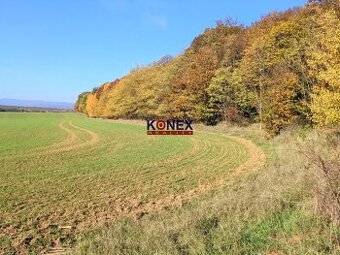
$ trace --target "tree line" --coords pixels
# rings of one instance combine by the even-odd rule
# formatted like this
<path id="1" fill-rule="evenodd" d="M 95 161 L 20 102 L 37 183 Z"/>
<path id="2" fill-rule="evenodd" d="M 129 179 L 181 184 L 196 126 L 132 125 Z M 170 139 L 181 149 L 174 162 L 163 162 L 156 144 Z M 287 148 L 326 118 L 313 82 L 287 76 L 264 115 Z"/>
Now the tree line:
<path id="1" fill-rule="evenodd" d="M 292 124 L 339 127 L 340 121 L 340 8 L 338 0 L 308 1 L 304 7 L 291 9 L 283 12 L 272 12 L 247 28 L 228 19 L 216 22 L 216 27 L 206 29 L 204 33 L 195 38 L 188 49 L 176 57 L 166 56 L 150 65 L 135 68 L 127 75 L 112 82 L 108 82 L 91 91 L 80 94 L 76 104 L 76 110 L 91 117 L 144 119 L 151 118 L 186 118 L 212 125 L 225 121 L 241 124 L 258 122 L 272 135 L 278 134 L 281 130 Z"/>

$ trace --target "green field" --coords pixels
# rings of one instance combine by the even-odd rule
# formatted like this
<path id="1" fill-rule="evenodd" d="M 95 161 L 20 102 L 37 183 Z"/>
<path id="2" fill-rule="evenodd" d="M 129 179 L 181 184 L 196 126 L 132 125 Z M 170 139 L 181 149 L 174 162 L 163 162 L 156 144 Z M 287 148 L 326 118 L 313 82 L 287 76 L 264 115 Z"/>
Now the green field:
<path id="1" fill-rule="evenodd" d="M 179 207 L 190 200 L 239 180 L 244 176 L 261 168 L 265 163 L 265 155 L 257 146 L 245 139 L 204 131 L 195 131 L 194 136 L 147 136 L 145 126 L 131 123 L 87 118 L 71 113 L 0 113 L 0 238 L 3 251 L 24 253 L 28 251 L 35 252 L 49 247 L 72 246 L 79 234 L 107 224 L 118 218 L 127 217 L 138 219 L 148 214 Z"/>

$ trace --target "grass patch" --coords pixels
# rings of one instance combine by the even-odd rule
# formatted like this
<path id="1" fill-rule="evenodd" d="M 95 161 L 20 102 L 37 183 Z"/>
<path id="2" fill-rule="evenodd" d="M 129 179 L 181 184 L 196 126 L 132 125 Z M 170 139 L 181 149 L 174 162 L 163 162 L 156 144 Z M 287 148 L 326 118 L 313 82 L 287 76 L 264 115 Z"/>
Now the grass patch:
<path id="1" fill-rule="evenodd" d="M 80 234 L 96 226 L 104 226 L 109 222 L 125 216 L 139 218 L 147 214 L 181 206 L 185 201 L 216 188 L 210 184 L 228 178 L 228 174 L 248 160 L 249 155 L 246 146 L 224 135 L 199 131 L 192 137 L 177 136 L 165 137 L 148 137 L 144 126 L 87 118 L 71 113 L 0 113 L 1 140 L 0 153 L 0 173 L 2 177 L 0 181 L 0 215 L 1 229 L 0 238 L 10 236 L 12 241 L 9 248 L 3 244 L 0 249 L 8 251 L 9 249 L 38 251 L 53 246 L 71 246 Z M 64 227 L 70 227 L 66 234 Z"/>

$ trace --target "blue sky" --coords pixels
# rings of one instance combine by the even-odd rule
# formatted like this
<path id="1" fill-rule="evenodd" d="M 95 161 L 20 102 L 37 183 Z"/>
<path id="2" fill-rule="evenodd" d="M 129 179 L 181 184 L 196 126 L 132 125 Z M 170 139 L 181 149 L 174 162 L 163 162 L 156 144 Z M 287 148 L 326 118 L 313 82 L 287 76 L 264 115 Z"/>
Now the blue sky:
<path id="1" fill-rule="evenodd" d="M 137 65 L 147 64 L 156 60 L 167 54 L 176 55 L 180 53 L 189 46 L 194 37 L 203 32 L 205 28 L 214 26 L 216 20 L 231 17 L 247 26 L 272 10 L 283 10 L 296 6 L 302 6 L 306 0 L 284 0 L 276 1 L 268 0 L 254 1 L 246 0 L 240 1 L 218 0 L 0 0 L 0 98 L 37 99 L 48 101 L 57 101 L 74 102 L 80 92 L 86 91 L 107 81 L 111 81 L 124 75 Z"/>

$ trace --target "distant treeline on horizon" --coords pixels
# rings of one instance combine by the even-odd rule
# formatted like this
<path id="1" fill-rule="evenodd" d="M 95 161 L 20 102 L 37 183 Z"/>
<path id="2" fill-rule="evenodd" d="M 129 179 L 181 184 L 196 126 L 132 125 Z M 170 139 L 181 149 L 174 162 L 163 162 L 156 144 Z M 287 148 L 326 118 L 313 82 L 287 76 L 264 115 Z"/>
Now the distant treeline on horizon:
<path id="1" fill-rule="evenodd" d="M 11 106 L 1 106 L 0 104 L 0 112 L 70 112 L 74 110 L 68 109 L 62 109 L 50 108 L 32 107 Z"/>

